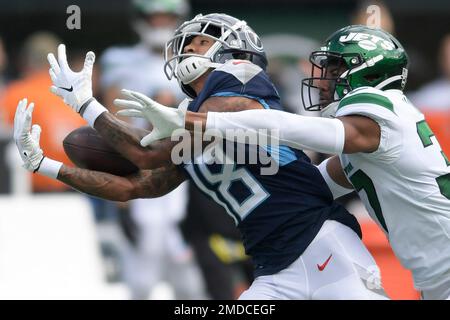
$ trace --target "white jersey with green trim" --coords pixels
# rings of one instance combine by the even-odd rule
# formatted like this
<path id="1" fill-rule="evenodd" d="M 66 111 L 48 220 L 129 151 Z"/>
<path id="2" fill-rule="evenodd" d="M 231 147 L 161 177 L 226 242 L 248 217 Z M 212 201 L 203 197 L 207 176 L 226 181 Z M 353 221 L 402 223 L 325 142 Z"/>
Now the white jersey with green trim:
<path id="1" fill-rule="evenodd" d="M 422 113 L 415 108 L 400 90 L 389 90 L 383 91 L 372 88 L 358 88 L 343 98 L 338 105 L 336 116 L 361 115 L 371 118 L 377 122 L 381 129 L 381 137 L 378 149 L 372 153 L 343 154 L 339 157 L 346 176 L 358 192 L 367 210 L 371 216 L 385 232 L 394 251 L 404 267 L 412 271 L 416 288 L 421 289 L 430 289 L 450 279 L 450 162 L 442 151 L 436 138 L 426 122 Z"/>

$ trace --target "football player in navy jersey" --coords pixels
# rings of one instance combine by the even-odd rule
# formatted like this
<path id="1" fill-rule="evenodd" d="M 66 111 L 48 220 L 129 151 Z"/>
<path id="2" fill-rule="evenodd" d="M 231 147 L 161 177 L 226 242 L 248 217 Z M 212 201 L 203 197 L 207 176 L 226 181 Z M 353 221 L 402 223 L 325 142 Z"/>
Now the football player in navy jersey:
<path id="1" fill-rule="evenodd" d="M 50 73 L 53 83 L 51 90 L 82 116 L 118 151 L 141 169 L 137 175 L 120 177 L 105 173 L 70 167 L 45 157 L 39 146 L 39 128 L 31 125 L 32 106 L 27 108 L 27 101 L 20 102 L 16 116 L 15 137 L 26 168 L 31 171 L 53 177 L 85 193 L 116 201 L 126 201 L 131 199 L 157 197 L 167 193 L 189 178 L 204 193 L 225 208 L 241 232 L 246 253 L 251 256 L 255 267 L 255 282 L 241 295 L 240 299 L 385 299 L 378 268 L 374 260 L 361 241 L 361 231 L 356 219 L 341 206 L 333 201 L 333 197 L 319 171 L 302 151 L 276 145 L 268 145 L 258 151 L 277 163 L 278 169 L 274 174 L 263 174 L 264 163 L 238 163 L 238 150 L 244 150 L 247 156 L 252 151 L 247 144 L 243 149 L 235 148 L 233 154 L 228 154 L 230 142 L 220 143 L 229 161 L 197 161 L 198 154 L 194 154 L 190 160 L 178 165 L 173 164 L 172 149 L 178 142 L 171 141 L 167 134 L 172 128 L 155 127 L 151 133 L 136 130 L 118 119 L 92 97 L 91 72 L 95 57 L 91 51 L 87 55 L 84 69 L 76 74 L 68 67 L 64 45 L 59 45 L 57 61 L 53 54 L 49 54 Z M 194 112 L 220 111 L 225 112 L 267 108 L 280 109 L 280 100 L 277 92 L 264 70 L 267 63 L 261 42 L 255 32 L 243 21 L 224 14 L 199 15 L 181 25 L 166 46 L 166 76 L 177 79 L 184 92 L 191 98 L 180 105 L 174 112 L 184 114 L 185 108 Z M 124 90 L 128 100 L 119 99 L 114 103 L 123 109 L 121 115 L 146 117 L 147 111 L 155 102 L 140 93 Z M 160 137 L 166 138 L 149 144 Z"/>

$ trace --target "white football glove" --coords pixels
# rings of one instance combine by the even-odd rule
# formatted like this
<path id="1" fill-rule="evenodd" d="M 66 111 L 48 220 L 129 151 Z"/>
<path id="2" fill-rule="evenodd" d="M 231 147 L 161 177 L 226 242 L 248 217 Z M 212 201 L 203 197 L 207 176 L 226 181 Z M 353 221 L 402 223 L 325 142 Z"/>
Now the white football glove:
<path id="1" fill-rule="evenodd" d="M 116 114 L 120 116 L 145 118 L 149 122 L 152 124 L 153 128 L 152 132 L 144 137 L 141 141 L 141 145 L 145 147 L 158 140 L 170 137 L 175 130 L 180 129 L 184 129 L 185 125 L 185 118 L 187 106 L 187 103 L 181 103 L 178 108 L 167 107 L 138 92 L 122 89 L 121 91 L 123 95 L 127 96 L 130 100 L 120 99 L 115 99 L 114 104 L 120 108 L 124 109 L 117 112 Z"/>
<path id="2" fill-rule="evenodd" d="M 22 99 L 17 106 L 14 122 L 14 139 L 19 151 L 21 157 L 23 161 L 23 167 L 31 172 L 36 172 L 39 168 L 44 158 L 42 149 L 41 149 L 39 144 L 41 129 L 39 125 L 35 125 L 31 126 L 32 120 L 32 113 L 35 105 L 31 102 L 27 109 L 27 99 Z"/>
<path id="3" fill-rule="evenodd" d="M 93 97 L 92 88 L 92 71 L 95 60 L 95 54 L 90 50 L 86 55 L 83 69 L 79 72 L 75 72 L 71 70 L 68 64 L 66 54 L 66 49 L 64 44 L 60 44 L 58 47 L 58 62 L 52 52 L 47 57 L 51 67 L 49 71 L 53 84 L 50 88 L 51 92 L 62 98 L 66 104 L 72 107 L 72 109 L 79 113 L 82 106 Z"/>

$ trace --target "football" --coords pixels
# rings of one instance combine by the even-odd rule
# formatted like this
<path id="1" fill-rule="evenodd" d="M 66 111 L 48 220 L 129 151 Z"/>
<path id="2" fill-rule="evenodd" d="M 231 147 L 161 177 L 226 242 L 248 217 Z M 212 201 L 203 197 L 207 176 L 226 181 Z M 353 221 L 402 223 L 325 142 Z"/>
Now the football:
<path id="1" fill-rule="evenodd" d="M 63 144 L 64 151 L 72 162 L 78 167 L 98 171 L 105 172 L 120 176 L 126 176 L 135 173 L 139 170 L 135 165 L 124 157 L 101 138 L 97 131 L 89 126 L 84 126 L 74 130 L 64 139 Z"/>

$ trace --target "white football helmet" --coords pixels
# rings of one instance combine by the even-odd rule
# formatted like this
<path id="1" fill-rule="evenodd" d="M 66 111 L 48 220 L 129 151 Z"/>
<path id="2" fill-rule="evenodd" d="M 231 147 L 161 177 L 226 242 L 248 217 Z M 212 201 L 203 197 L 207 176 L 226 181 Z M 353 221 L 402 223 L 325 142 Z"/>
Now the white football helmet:
<path id="1" fill-rule="evenodd" d="M 267 60 L 262 43 L 258 35 L 248 26 L 246 22 L 225 14 L 214 13 L 203 16 L 201 13 L 191 20 L 184 23 L 176 30 L 172 39 L 166 43 L 165 50 L 165 62 L 164 70 L 168 79 L 176 78 L 183 91 L 189 96 L 193 98 L 197 95 L 188 84 L 197 79 L 209 69 L 217 67 L 232 59 L 248 60 L 265 70 L 267 65 Z M 211 37 L 215 42 L 207 52 L 203 55 L 183 52 L 185 46 L 189 44 L 196 35 Z"/>

